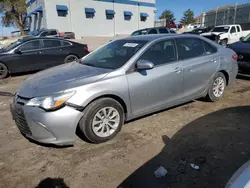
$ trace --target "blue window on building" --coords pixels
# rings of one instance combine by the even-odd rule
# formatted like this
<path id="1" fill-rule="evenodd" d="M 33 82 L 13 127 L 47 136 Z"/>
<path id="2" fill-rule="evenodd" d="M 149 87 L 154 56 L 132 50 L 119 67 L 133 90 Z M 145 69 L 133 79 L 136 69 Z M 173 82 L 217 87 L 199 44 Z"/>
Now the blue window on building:
<path id="1" fill-rule="evenodd" d="M 146 13 L 140 13 L 140 15 L 141 21 L 145 22 L 146 21 L 148 16 L 150 16 Z"/>
<path id="2" fill-rule="evenodd" d="M 105 10 L 106 15 L 106 19 L 111 20 L 114 18 L 115 12 L 114 10 Z"/>
<path id="3" fill-rule="evenodd" d="M 131 13 L 133 12 L 128 11 L 124 11 L 124 18 L 126 21 L 130 21 L 133 14 Z"/>
<path id="4" fill-rule="evenodd" d="M 66 17 L 68 13 L 68 7 L 64 5 L 56 5 L 57 13 L 59 17 Z"/>
<path id="5" fill-rule="evenodd" d="M 94 18 L 95 14 L 95 12 L 96 12 L 94 8 L 85 8 L 86 19 L 87 18 Z"/>

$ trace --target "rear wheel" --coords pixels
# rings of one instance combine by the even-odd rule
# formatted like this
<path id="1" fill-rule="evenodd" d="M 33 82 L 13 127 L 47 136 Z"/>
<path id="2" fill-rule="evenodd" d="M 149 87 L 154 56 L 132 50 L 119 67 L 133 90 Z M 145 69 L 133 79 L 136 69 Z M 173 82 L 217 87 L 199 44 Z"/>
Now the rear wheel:
<path id="1" fill-rule="evenodd" d="M 120 104 L 120 103 L 113 99 L 109 98 L 102 98 L 93 102 L 89 105 L 88 105 L 84 111 L 84 114 L 79 124 L 81 130 L 87 138 L 89 140 L 94 143 L 100 143 L 105 142 L 115 137 L 121 129 L 122 126 L 124 122 L 124 113 L 123 108 Z"/>
<path id="2" fill-rule="evenodd" d="M 208 101 L 214 102 L 217 101 L 223 97 L 226 86 L 226 79 L 224 74 L 220 72 L 216 73 L 212 80 L 212 81 L 209 86 L 208 91 L 208 93 L 206 97 Z"/>
<path id="3" fill-rule="evenodd" d="M 65 58 L 64 63 L 70 63 L 75 61 L 79 59 L 78 58 L 76 55 L 70 54 L 72 55 L 69 55 Z"/>
<path id="4" fill-rule="evenodd" d="M 9 72 L 7 67 L 2 63 L 0 63 L 0 79 L 2 79 L 6 77 L 7 77 L 8 73 Z"/>

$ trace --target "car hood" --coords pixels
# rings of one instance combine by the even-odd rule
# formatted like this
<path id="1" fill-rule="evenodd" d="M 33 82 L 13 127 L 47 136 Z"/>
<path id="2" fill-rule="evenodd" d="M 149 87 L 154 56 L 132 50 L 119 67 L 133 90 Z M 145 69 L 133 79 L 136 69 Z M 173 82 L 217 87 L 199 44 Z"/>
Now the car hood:
<path id="1" fill-rule="evenodd" d="M 30 98 L 39 96 L 43 96 L 50 95 L 54 93 L 61 92 L 65 90 L 73 88 L 94 82 L 101 79 L 113 70 L 108 69 L 98 68 L 84 65 L 77 62 L 73 63 L 65 64 L 55 67 L 39 72 L 25 80 L 17 92 L 19 96 Z"/>
<path id="2" fill-rule="evenodd" d="M 218 35 L 216 36 L 226 33 L 224 32 L 208 32 L 206 33 L 202 33 L 201 36 L 207 36 L 214 35 Z"/>
<path id="3" fill-rule="evenodd" d="M 239 52 L 242 53 L 250 53 L 250 43 L 246 42 L 242 42 L 240 41 L 235 43 L 234 43 L 229 46 L 229 48 L 230 48 L 236 52 L 239 53 Z"/>

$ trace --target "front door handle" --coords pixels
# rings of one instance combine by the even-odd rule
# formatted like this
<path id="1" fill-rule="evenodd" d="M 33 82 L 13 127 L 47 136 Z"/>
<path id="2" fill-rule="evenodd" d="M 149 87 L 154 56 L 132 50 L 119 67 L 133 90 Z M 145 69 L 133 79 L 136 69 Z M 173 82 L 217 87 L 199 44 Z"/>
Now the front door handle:
<path id="1" fill-rule="evenodd" d="M 175 73 L 180 73 L 181 72 L 181 68 L 180 67 L 176 67 L 174 70 Z"/>
<path id="2" fill-rule="evenodd" d="M 41 54 L 43 52 L 39 51 L 37 52 L 35 53 L 37 54 Z"/>
<path id="3" fill-rule="evenodd" d="M 212 58 L 211 62 L 216 63 L 217 62 L 217 58 L 213 59 Z"/>

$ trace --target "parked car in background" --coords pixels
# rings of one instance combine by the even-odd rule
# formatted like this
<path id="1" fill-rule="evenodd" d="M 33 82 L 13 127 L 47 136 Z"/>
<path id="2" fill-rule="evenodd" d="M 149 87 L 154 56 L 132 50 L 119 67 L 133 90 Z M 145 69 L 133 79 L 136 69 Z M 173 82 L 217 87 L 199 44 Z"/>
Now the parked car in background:
<path id="1" fill-rule="evenodd" d="M 228 46 L 230 48 L 236 52 L 238 56 L 239 73 L 245 73 L 249 74 L 250 72 L 250 35 L 249 33 L 246 37 L 240 38 L 242 39 L 238 42 L 232 44 Z"/>
<path id="2" fill-rule="evenodd" d="M 59 37 L 60 35 L 58 31 L 59 30 L 53 29 L 42 29 L 40 30 L 36 30 L 29 32 L 29 36 L 30 35 L 37 37 Z"/>
<path id="3" fill-rule="evenodd" d="M 65 63 L 68 63 L 76 60 L 88 54 L 88 46 L 85 44 L 81 44 L 66 40 L 57 38 L 46 38 L 39 37 L 41 38 L 31 37 L 25 37 L 22 39 L 20 39 L 15 42 L 4 48 L 0 52 L 0 79 L 7 77 L 9 73 L 25 72 L 29 71 L 40 70 Z"/>
<path id="4" fill-rule="evenodd" d="M 167 34 L 171 33 L 169 29 L 165 27 L 155 27 L 151 28 L 147 28 L 139 30 L 136 31 L 131 34 L 131 36 L 143 35 L 152 34 Z"/>
<path id="5" fill-rule="evenodd" d="M 182 34 L 191 34 L 202 35 L 200 34 L 208 32 L 212 29 L 209 27 L 207 28 L 197 28 L 191 31 L 187 32 L 183 32 Z"/>
<path id="6" fill-rule="evenodd" d="M 40 30 L 35 30 L 29 33 L 29 35 L 31 35 L 37 37 L 58 37 L 66 39 L 75 39 L 75 34 L 72 32 L 60 32 L 56 29 L 42 29 Z"/>
<path id="7" fill-rule="evenodd" d="M 100 143 L 112 139 L 121 129 L 123 122 L 154 112 L 198 98 L 205 97 L 210 101 L 216 101 L 222 98 L 226 87 L 234 80 L 238 72 L 237 57 L 234 51 L 214 43 L 207 39 L 193 35 L 146 35 L 144 36 L 130 37 L 113 41 L 84 57 L 80 61 L 43 71 L 34 75 L 25 81 L 18 90 L 11 108 L 14 120 L 22 133 L 28 137 L 39 142 L 62 145 L 73 144 L 75 140 L 75 134 L 77 125 L 88 139 L 94 143 Z"/>
<path id="8" fill-rule="evenodd" d="M 224 46 L 237 42 L 242 37 L 247 35 L 250 31 L 242 31 L 242 29 L 240 25 L 220 25 L 222 26 L 217 26 L 215 27 L 209 32 L 201 34 L 201 35 L 214 41 Z"/>
<path id="9" fill-rule="evenodd" d="M 166 23 L 166 27 L 170 29 L 178 29 L 176 28 L 180 29 L 184 26 L 182 24 L 178 24 L 178 25 L 173 21 L 168 22 Z"/>
<path id="10" fill-rule="evenodd" d="M 202 27 L 201 26 L 201 24 L 199 23 L 193 23 L 195 24 L 190 24 L 185 27 L 188 29 L 194 29 Z"/>

